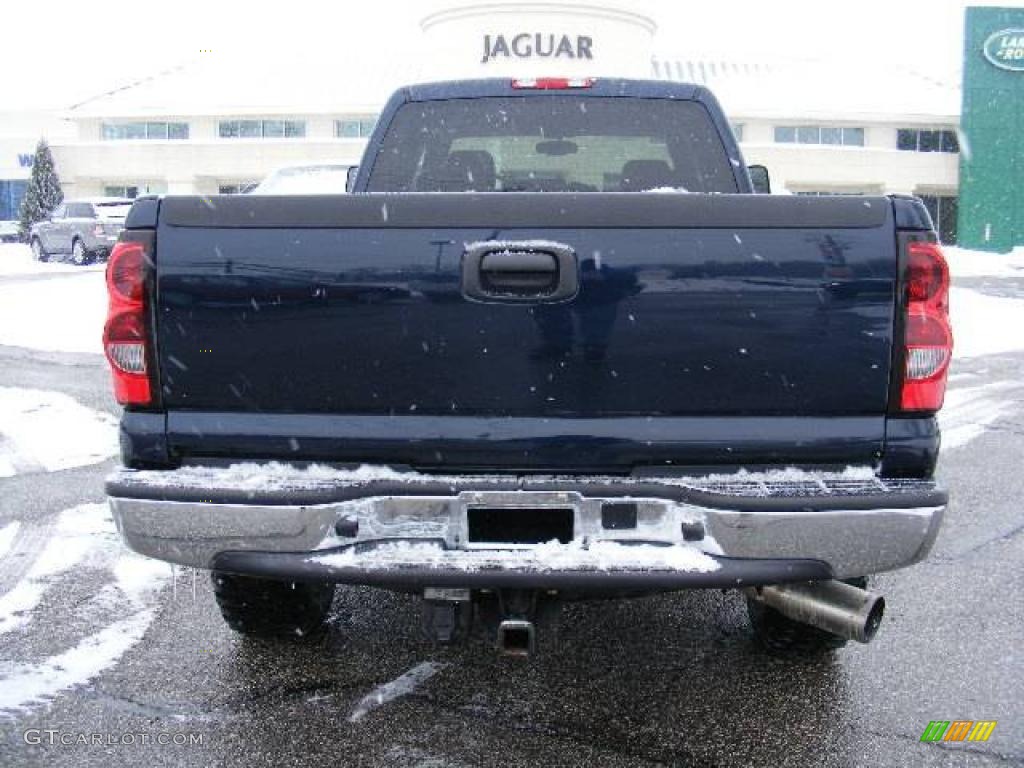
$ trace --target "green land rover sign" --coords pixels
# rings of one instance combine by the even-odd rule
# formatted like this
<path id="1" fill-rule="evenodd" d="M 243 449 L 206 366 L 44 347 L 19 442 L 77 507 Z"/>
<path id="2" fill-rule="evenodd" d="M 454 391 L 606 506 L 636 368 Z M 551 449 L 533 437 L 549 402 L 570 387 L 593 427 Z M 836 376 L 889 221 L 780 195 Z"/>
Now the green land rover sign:
<path id="1" fill-rule="evenodd" d="M 964 248 L 1004 253 L 1024 244 L 1024 185 L 1018 182 L 1024 178 L 1024 131 L 1020 127 L 1024 121 L 1024 6 L 1018 2 L 1015 7 L 968 6 L 965 11 L 962 103 L 960 129 L 969 141 L 971 152 L 960 152 L 957 234 L 958 244 Z"/>
<path id="2" fill-rule="evenodd" d="M 1024 71 L 1024 28 L 1000 30 L 990 35 L 985 41 L 983 51 L 987 60 L 995 66 L 1005 70 Z"/>

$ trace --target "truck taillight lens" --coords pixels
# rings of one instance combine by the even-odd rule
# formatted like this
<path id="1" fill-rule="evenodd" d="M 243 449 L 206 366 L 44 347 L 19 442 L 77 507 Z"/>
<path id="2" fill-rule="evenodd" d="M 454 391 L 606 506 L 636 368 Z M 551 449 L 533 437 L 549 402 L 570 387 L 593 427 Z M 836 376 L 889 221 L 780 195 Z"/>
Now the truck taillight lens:
<path id="1" fill-rule="evenodd" d="M 149 354 L 148 345 L 146 295 L 146 277 L 147 261 L 145 243 L 133 241 L 121 241 L 114 246 L 107 265 L 108 311 L 103 340 L 105 353 L 112 370 L 115 395 L 118 402 L 125 405 L 147 405 L 151 403 L 152 393 L 147 362 Z"/>
<path id="2" fill-rule="evenodd" d="M 141 242 L 118 242 L 113 249 L 108 262 L 107 275 L 108 294 L 111 300 L 135 304 L 143 302 L 145 271 L 145 247 Z"/>
<path id="3" fill-rule="evenodd" d="M 900 401 L 901 411 L 934 412 L 940 409 L 943 402 L 949 365 L 952 357 L 953 339 L 948 310 L 950 281 L 948 268 L 940 248 L 936 243 L 914 240 L 908 244 L 904 283 L 906 290 L 906 314 L 904 320 L 904 337 L 905 369 Z"/>

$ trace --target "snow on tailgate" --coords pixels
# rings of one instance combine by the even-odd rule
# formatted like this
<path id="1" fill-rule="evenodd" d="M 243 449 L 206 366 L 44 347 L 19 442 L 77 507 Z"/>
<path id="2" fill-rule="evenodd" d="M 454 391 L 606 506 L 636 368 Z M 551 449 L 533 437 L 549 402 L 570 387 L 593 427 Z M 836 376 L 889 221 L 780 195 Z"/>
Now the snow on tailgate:
<path id="1" fill-rule="evenodd" d="M 271 461 L 266 463 L 245 462 L 224 466 L 187 466 L 172 470 L 135 470 L 120 468 L 110 476 L 110 480 L 132 485 L 166 488 L 195 488 L 245 492 L 280 491 L 369 485 L 376 482 L 460 484 L 468 480 L 516 485 L 517 477 L 513 475 L 481 474 L 455 476 L 396 470 L 385 466 L 363 465 L 353 469 L 332 467 L 324 464 L 297 466 L 281 462 Z M 803 488 L 821 492 L 838 487 L 857 487 L 867 490 L 885 490 L 885 485 L 876 476 L 875 469 L 868 465 L 836 471 L 810 471 L 791 467 L 763 472 L 740 471 L 733 474 L 715 474 L 696 476 L 642 476 L 528 475 L 529 481 L 539 483 L 569 482 L 575 486 L 592 482 L 621 484 L 656 483 L 712 490 L 728 489 L 742 495 L 771 495 L 775 488 Z"/>

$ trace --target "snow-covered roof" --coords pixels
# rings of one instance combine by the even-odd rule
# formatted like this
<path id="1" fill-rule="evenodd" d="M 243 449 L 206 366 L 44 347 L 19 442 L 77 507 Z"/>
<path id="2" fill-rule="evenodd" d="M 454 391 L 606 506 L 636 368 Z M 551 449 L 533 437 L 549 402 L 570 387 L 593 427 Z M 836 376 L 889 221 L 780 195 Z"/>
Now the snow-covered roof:
<path id="1" fill-rule="evenodd" d="M 122 84 L 72 107 L 69 111 L 70 118 L 229 115 L 271 115 L 376 112 L 393 89 L 405 81 L 398 73 L 386 67 L 379 69 L 345 55 L 324 52 L 297 60 L 293 57 L 258 59 L 210 54 L 134 82 Z"/>
<path id="2" fill-rule="evenodd" d="M 378 111 L 393 89 L 405 83 L 432 79 L 429 70 L 407 59 L 386 57 L 372 64 L 341 52 L 317 52 L 298 60 L 292 56 L 268 60 L 210 55 L 134 82 L 126 83 L 71 108 L 69 118 L 127 118 L 218 115 L 222 116 L 369 113 Z M 683 58 L 653 57 L 651 77 L 706 84 L 719 98 L 728 113 L 736 118 L 835 119 L 851 118 L 957 123 L 960 101 L 959 89 L 897 66 L 860 62 L 853 66 L 834 62 L 786 60 L 747 62 L 712 56 Z"/>
<path id="3" fill-rule="evenodd" d="M 737 118 L 832 119 L 858 118 L 885 121 L 897 118 L 910 121 L 956 123 L 960 112 L 960 91 L 957 85 L 938 81 L 901 66 L 877 62 L 848 63 L 812 60 L 740 61 L 709 56 L 683 59 L 653 57 L 653 77 L 707 85 L 715 94 L 728 114 Z"/>

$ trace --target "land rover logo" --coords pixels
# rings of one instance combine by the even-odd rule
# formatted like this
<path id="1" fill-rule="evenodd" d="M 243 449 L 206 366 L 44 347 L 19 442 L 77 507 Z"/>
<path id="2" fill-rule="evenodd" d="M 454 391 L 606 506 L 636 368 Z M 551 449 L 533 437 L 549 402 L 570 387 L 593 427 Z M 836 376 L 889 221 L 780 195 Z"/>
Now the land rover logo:
<path id="1" fill-rule="evenodd" d="M 1014 28 L 998 31 L 989 36 L 984 43 L 983 50 L 985 57 L 995 66 L 1005 70 L 1024 71 L 1024 28 Z"/>
<path id="2" fill-rule="evenodd" d="M 483 38 L 483 53 L 481 64 L 500 57 L 509 58 L 535 58 L 592 59 L 592 38 L 588 36 L 575 36 L 538 33 L 520 33 L 509 37 L 502 34 L 495 35 L 485 34 Z"/>

